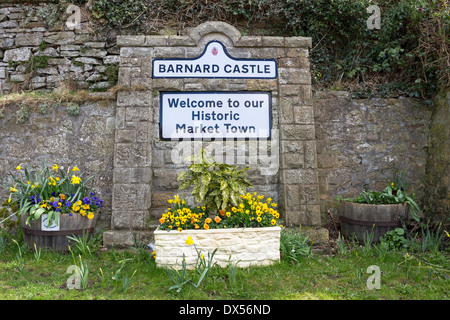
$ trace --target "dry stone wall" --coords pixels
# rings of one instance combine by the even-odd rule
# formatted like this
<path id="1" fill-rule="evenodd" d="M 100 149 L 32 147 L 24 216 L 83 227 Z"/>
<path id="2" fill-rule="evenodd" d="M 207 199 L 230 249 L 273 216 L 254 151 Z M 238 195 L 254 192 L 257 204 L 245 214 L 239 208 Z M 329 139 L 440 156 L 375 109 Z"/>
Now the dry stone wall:
<path id="1" fill-rule="evenodd" d="M 4 93 L 19 89 L 35 89 L 44 90 L 58 87 L 65 83 L 76 88 L 98 90 L 109 88 L 114 82 L 119 58 L 115 40 L 109 41 L 106 36 L 99 33 L 94 33 L 82 12 L 79 28 L 69 29 L 61 17 L 69 17 L 64 13 L 67 6 L 51 3 L 45 3 L 32 5 L 7 3 L 0 5 L 0 93 Z"/>

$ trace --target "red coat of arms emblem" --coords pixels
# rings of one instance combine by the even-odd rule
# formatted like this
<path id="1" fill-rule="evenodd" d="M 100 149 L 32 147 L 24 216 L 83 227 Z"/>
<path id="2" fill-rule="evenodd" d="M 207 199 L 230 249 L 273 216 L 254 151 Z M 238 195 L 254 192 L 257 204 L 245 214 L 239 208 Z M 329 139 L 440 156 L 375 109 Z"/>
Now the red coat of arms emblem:
<path id="1" fill-rule="evenodd" d="M 211 51 L 214 56 L 216 56 L 218 53 L 218 51 L 216 47 L 213 47 L 212 51 Z"/>

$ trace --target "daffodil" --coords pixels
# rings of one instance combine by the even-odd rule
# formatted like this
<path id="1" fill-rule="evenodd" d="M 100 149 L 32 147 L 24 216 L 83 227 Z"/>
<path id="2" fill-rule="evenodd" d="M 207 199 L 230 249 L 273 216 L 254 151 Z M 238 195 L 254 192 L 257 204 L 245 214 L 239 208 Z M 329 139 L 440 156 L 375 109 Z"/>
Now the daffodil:
<path id="1" fill-rule="evenodd" d="M 79 170 L 75 165 L 72 169 L 73 172 L 79 171 Z"/>
<path id="2" fill-rule="evenodd" d="M 72 184 L 79 184 L 81 180 L 81 178 L 77 176 L 73 175 L 71 181 Z"/>
<path id="3" fill-rule="evenodd" d="M 18 190 L 16 188 L 12 187 L 10 187 L 10 191 L 13 192 L 17 192 Z"/>
<path id="4" fill-rule="evenodd" d="M 59 166 L 56 164 L 55 163 L 52 167 L 52 170 L 56 170 L 54 171 L 58 172 Z"/>
<path id="5" fill-rule="evenodd" d="M 16 168 L 16 170 L 21 170 L 21 165 L 18 165 Z"/>
<path id="6" fill-rule="evenodd" d="M 194 244 L 194 242 L 191 236 L 188 236 L 187 241 L 186 239 L 185 244 L 189 245 Z"/>

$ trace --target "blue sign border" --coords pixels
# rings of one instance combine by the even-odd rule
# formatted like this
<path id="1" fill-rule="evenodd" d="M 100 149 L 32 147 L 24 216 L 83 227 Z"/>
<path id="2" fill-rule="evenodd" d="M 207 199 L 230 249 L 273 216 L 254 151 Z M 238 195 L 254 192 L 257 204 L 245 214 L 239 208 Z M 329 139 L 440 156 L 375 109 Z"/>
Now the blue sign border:
<path id="1" fill-rule="evenodd" d="M 225 45 L 221 42 L 217 40 L 212 40 L 207 43 L 202 53 L 198 57 L 194 58 L 156 58 L 152 60 L 152 79 L 180 79 L 185 78 L 218 79 L 278 79 L 278 63 L 276 59 L 253 59 L 235 58 L 230 55 L 226 49 Z M 213 42 L 218 42 L 222 47 L 224 52 L 231 60 L 238 61 L 273 61 L 275 64 L 275 76 L 273 77 L 253 76 L 255 77 L 236 77 L 214 76 L 205 76 L 201 77 L 189 76 L 176 76 L 172 77 L 156 76 L 154 74 L 154 65 L 155 61 L 164 61 L 168 60 L 181 61 L 194 61 L 202 58 L 205 53 L 208 45 Z"/>
<path id="2" fill-rule="evenodd" d="M 270 92 L 264 91 L 192 91 L 188 92 L 174 91 L 167 91 L 163 92 L 160 92 L 160 104 L 159 127 L 159 139 L 162 141 L 227 141 L 235 140 L 233 141 L 271 140 L 272 128 L 272 96 Z M 239 137 L 229 138 L 224 137 L 216 138 L 163 138 L 162 130 L 163 114 L 163 98 L 164 94 L 224 94 L 222 93 L 237 94 L 267 94 L 269 98 L 269 104 L 268 108 L 269 116 L 269 134 L 267 138 L 237 138 Z"/>

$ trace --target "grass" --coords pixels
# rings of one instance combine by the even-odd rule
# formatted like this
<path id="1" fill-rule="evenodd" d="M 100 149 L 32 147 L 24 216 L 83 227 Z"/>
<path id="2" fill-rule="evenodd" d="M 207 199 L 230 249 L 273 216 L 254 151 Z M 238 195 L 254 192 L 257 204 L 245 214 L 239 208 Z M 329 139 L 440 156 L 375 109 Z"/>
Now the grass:
<path id="1" fill-rule="evenodd" d="M 228 300 L 387 300 L 446 300 L 450 298 L 450 279 L 449 251 L 414 253 L 403 251 L 388 251 L 381 262 L 375 247 L 369 249 L 352 244 L 346 254 L 337 253 L 331 254 L 331 249 L 296 258 L 296 261 L 284 257 L 280 263 L 267 267 L 235 268 L 225 268 L 213 267 L 207 277 L 198 288 L 186 286 L 179 292 L 168 289 L 174 284 L 163 269 L 157 268 L 150 252 L 141 247 L 123 251 L 99 249 L 91 243 L 91 255 L 88 250 L 82 254 L 74 248 L 67 254 L 60 254 L 50 250 L 42 250 L 40 255 L 36 255 L 22 242 L 15 243 L 12 237 L 3 236 L 3 244 L 0 248 L 0 300 L 7 300 Z M 83 289 L 68 289 L 67 280 L 72 274 L 66 272 L 71 265 L 79 265 L 81 260 L 88 268 L 87 288 Z M 381 272 L 380 289 L 368 290 L 367 281 L 371 274 L 366 272 L 370 265 L 377 265 Z"/>

